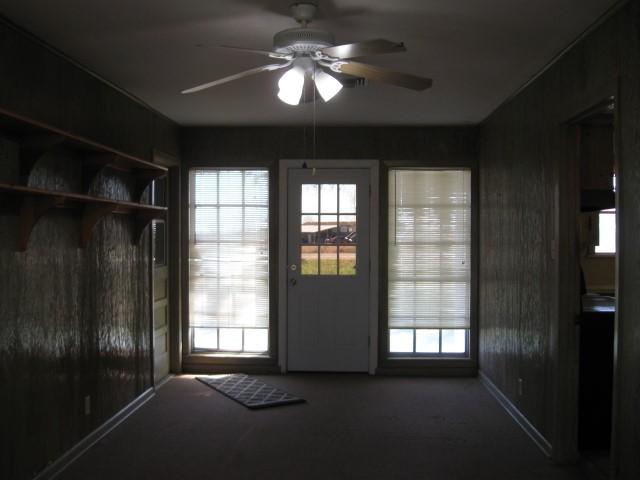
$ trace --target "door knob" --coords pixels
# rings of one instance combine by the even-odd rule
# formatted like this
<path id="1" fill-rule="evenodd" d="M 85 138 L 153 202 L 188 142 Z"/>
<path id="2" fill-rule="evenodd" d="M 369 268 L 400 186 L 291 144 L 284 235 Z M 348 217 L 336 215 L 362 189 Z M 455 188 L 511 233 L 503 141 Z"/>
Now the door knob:
<path id="1" fill-rule="evenodd" d="M 297 284 L 297 280 L 295 278 L 291 278 L 290 280 L 290 284 L 293 286 L 295 286 Z"/>
<path id="2" fill-rule="evenodd" d="M 291 271 L 296 271 L 297 269 L 297 268 L 296 264 L 292 264 L 288 266 Z"/>

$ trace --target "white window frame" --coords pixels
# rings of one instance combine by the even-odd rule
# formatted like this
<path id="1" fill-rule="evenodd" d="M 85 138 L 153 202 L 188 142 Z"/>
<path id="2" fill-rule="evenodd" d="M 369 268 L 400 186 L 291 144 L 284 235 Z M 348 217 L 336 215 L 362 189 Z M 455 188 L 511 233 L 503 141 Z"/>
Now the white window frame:
<path id="1" fill-rule="evenodd" d="M 471 176 L 470 191 L 471 204 L 470 209 L 470 233 L 471 237 L 470 250 L 470 311 L 469 328 L 465 328 L 465 353 L 442 352 L 442 331 L 449 328 L 439 328 L 440 352 L 416 352 L 416 331 L 421 328 L 403 327 L 390 327 L 387 311 L 386 313 L 385 330 L 384 336 L 387 340 L 383 346 L 383 353 L 387 360 L 395 361 L 400 360 L 407 360 L 414 363 L 421 360 L 437 360 L 441 362 L 446 360 L 475 362 L 475 353 L 474 343 L 476 335 L 474 331 L 476 327 L 475 316 L 476 281 L 475 276 L 476 267 L 474 267 L 476 261 L 476 228 L 477 202 L 474 167 L 453 165 L 449 166 L 426 167 L 405 166 L 401 164 L 394 164 L 388 166 L 388 172 L 395 170 L 414 170 L 418 171 L 441 170 L 464 170 L 469 172 Z M 391 352 L 391 330 L 406 329 L 413 330 L 413 352 Z M 386 243 L 387 253 L 384 257 L 388 259 L 388 243 Z M 388 309 L 388 297 L 384 302 Z M 389 294 L 387 286 L 384 293 Z M 388 220 L 388 204 L 386 214 Z"/>
<path id="2" fill-rule="evenodd" d="M 187 294 L 186 305 L 188 321 L 186 327 L 188 342 L 187 356 L 210 355 L 219 357 L 240 358 L 246 357 L 250 358 L 255 357 L 262 359 L 271 359 L 275 349 L 272 340 L 274 338 L 272 332 L 273 324 L 271 304 L 274 300 L 271 295 L 273 276 L 270 270 L 269 275 L 269 282 L 268 293 L 270 305 L 268 309 L 269 316 L 267 330 L 268 345 L 266 351 L 244 351 L 245 337 L 245 331 L 254 327 L 229 327 L 242 329 L 242 350 L 223 350 L 219 348 L 195 348 L 193 334 L 195 328 L 210 328 L 216 330 L 217 342 L 219 347 L 220 343 L 219 329 L 228 327 L 194 327 L 191 323 L 188 292 L 190 288 L 190 256 L 188 252 L 186 256 L 187 264 Z M 225 171 L 253 171 L 258 170 L 266 172 L 268 177 L 268 200 L 267 204 L 269 224 L 269 241 L 268 246 L 269 264 L 270 266 L 274 248 L 271 244 L 271 231 L 272 227 L 271 202 L 272 177 L 270 167 L 263 165 L 250 166 L 225 167 L 215 166 L 192 166 L 189 170 L 185 180 L 190 188 L 192 171 L 196 170 Z M 188 222 L 186 237 L 187 252 L 189 249 L 191 244 L 190 232 L 192 217 L 191 206 L 191 193 L 188 187 L 186 194 L 187 200 L 186 211 Z"/>

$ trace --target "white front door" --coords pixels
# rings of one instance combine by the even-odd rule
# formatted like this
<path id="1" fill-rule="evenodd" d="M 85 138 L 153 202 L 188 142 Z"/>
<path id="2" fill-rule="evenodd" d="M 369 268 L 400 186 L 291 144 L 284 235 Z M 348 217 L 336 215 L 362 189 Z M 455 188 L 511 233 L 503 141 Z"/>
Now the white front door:
<path id="1" fill-rule="evenodd" d="M 287 338 L 288 369 L 294 371 L 325 371 L 366 372 L 368 368 L 369 336 L 369 230 L 370 174 L 368 169 L 322 169 L 301 168 L 288 170 L 287 317 L 288 321 Z"/>

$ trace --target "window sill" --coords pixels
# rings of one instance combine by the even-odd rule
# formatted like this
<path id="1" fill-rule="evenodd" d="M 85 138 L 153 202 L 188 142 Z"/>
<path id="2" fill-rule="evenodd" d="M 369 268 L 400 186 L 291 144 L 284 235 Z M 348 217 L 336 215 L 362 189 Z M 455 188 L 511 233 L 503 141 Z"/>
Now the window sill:
<path id="1" fill-rule="evenodd" d="M 272 358 L 267 354 L 256 353 L 250 352 L 218 352 L 202 350 L 203 351 L 195 351 L 186 357 L 192 357 L 194 356 L 198 357 L 219 358 L 232 358 L 239 359 L 237 358 L 268 359 Z"/>
<path id="2" fill-rule="evenodd" d="M 183 356 L 182 369 L 182 373 L 235 373 L 258 374 L 267 374 L 280 373 L 280 369 L 277 363 L 277 359 L 266 355 L 261 356 L 233 355 L 224 354 L 200 353 L 197 352 Z"/>
<path id="3" fill-rule="evenodd" d="M 418 354 L 412 354 L 414 353 L 407 354 L 399 353 L 397 354 L 391 354 L 387 357 L 387 361 L 393 361 L 400 360 L 402 361 L 431 360 L 435 361 L 452 360 L 458 361 L 463 360 L 470 360 L 469 354 Z"/>

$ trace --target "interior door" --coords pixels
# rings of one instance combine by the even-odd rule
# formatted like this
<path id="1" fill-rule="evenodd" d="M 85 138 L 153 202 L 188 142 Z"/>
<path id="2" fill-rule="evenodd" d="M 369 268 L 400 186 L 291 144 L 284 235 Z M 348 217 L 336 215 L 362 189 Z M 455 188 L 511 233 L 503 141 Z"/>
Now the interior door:
<path id="1" fill-rule="evenodd" d="M 154 364 L 154 380 L 156 384 L 169 373 L 169 285 L 168 248 L 168 231 L 166 222 L 162 220 L 154 220 L 152 226 L 153 252 L 153 342 Z M 168 197 L 167 193 L 167 177 L 153 182 L 152 193 L 153 205 L 166 206 Z"/>
<path id="2" fill-rule="evenodd" d="M 364 169 L 301 169 L 289 169 L 288 182 L 288 200 L 287 317 L 288 321 L 287 338 L 288 371 L 325 371 L 366 372 L 368 368 L 369 328 L 369 198 L 370 192 L 369 171 Z"/>

